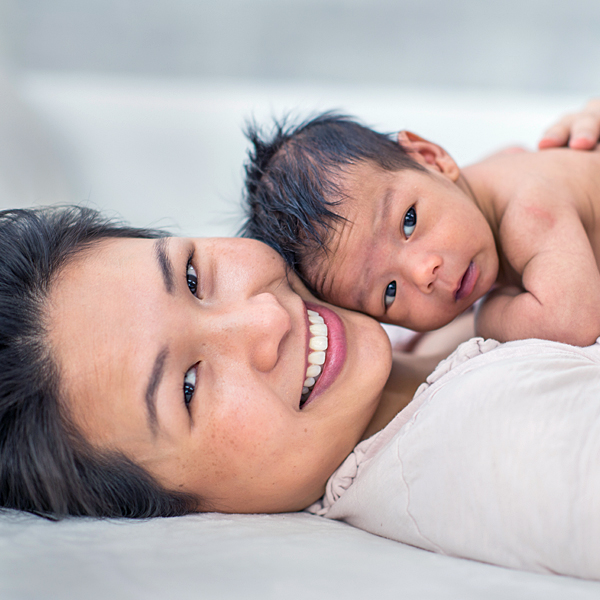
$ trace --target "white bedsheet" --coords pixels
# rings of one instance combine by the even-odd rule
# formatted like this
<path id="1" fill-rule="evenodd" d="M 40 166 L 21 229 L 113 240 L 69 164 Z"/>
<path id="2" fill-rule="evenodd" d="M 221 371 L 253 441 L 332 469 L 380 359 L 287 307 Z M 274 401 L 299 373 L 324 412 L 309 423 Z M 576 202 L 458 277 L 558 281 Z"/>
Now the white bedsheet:
<path id="1" fill-rule="evenodd" d="M 57 600 L 146 600 L 163 599 L 192 600 L 313 600 L 328 599 L 430 600 L 560 600 L 591 600 L 600 597 L 600 584 L 576 579 L 521 572 L 439 555 L 381 538 L 344 524 L 308 514 L 262 515 L 199 515 L 142 522 L 75 519 L 54 523 L 32 516 L 11 513 L 0 516 L 0 596 L 3 600 L 22 599 Z"/>

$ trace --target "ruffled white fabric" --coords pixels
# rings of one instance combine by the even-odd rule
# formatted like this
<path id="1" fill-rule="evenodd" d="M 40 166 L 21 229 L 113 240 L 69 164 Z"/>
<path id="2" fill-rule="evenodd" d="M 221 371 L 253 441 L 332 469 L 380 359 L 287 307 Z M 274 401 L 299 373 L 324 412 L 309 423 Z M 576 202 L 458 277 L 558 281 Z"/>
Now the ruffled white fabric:
<path id="1" fill-rule="evenodd" d="M 419 389 L 413 400 L 385 429 L 359 444 L 329 480 L 324 497 L 307 510 L 316 514 L 344 521 L 373 533 L 433 551 L 523 569 L 600 579 L 600 344 L 582 348 L 540 340 L 526 340 L 504 344 L 475 337 L 458 348 L 456 352 L 442 362 Z"/>
<path id="2" fill-rule="evenodd" d="M 307 511 L 320 516 L 326 516 L 331 507 L 350 486 L 358 474 L 360 468 L 364 466 L 409 420 L 421 404 L 423 398 L 422 394 L 434 383 L 453 369 L 471 359 L 499 346 L 499 342 L 492 339 L 472 338 L 459 346 L 453 353 L 439 363 L 436 368 L 418 388 L 411 403 L 392 420 L 386 428 L 358 444 L 342 464 L 332 475 L 327 483 L 325 495 L 318 501 L 309 507 Z"/>

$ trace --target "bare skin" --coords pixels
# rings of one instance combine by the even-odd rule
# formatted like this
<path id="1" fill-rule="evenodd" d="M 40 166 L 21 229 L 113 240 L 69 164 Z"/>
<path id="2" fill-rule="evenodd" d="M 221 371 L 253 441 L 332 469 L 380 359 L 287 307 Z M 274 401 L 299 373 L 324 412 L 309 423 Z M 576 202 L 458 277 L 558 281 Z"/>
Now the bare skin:
<path id="1" fill-rule="evenodd" d="M 600 254 L 600 152 L 573 152 L 566 149 L 554 149 L 545 152 L 498 156 L 462 170 L 480 203 L 492 209 L 490 223 L 501 248 L 498 287 L 489 295 L 479 311 L 476 330 L 480 335 L 505 340 L 539 337 L 580 345 L 592 344 L 600 333 L 600 273 L 598 269 Z"/>

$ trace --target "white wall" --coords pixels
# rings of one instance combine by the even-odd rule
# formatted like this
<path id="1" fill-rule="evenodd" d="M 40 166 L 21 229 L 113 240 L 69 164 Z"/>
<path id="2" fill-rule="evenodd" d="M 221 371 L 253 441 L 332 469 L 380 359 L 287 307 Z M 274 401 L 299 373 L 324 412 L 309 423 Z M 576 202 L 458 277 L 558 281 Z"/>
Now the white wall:
<path id="1" fill-rule="evenodd" d="M 11 5 L 10 44 L 14 60 L 20 68 L 130 73 L 173 76 L 296 79 L 318 82 L 348 82 L 427 86 L 478 87 L 540 91 L 579 91 L 587 95 L 600 91 L 600 2 L 594 0 L 270 0 L 2 0 Z"/>

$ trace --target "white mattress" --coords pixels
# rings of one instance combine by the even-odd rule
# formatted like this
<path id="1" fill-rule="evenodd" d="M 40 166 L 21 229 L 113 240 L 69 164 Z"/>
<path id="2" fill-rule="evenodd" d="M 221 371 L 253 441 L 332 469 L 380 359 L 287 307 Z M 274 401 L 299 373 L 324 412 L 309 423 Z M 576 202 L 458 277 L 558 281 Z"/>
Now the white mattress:
<path id="1" fill-rule="evenodd" d="M 142 522 L 77 519 L 54 523 L 26 515 L 7 514 L 0 517 L 0 596 L 4 599 L 85 600 L 219 599 L 269 600 L 360 599 L 449 600 L 526 600 L 582 600 L 600 597 L 600 584 L 576 579 L 522 572 L 434 554 L 375 536 L 341 523 L 306 514 L 274 515 L 199 515 Z"/>
<path id="2" fill-rule="evenodd" d="M 61 192 L 61 199 L 82 201 L 122 215 L 138 225 L 176 225 L 175 232 L 205 235 L 234 233 L 240 221 L 239 195 L 246 144 L 239 128 L 252 113 L 260 120 L 296 107 L 306 110 L 338 108 L 384 130 L 411 129 L 444 145 L 462 165 L 503 145 L 519 142 L 533 146 L 542 128 L 560 112 L 580 106 L 585 98 L 530 96 L 437 90 L 322 88 L 236 82 L 196 81 L 144 81 L 34 73 L 20 79 L 20 90 L 50 136 L 30 136 L 38 154 L 20 152 L 20 164 L 10 163 L 12 187 L 0 200 L 2 206 L 57 200 L 38 179 L 35 188 L 18 186 L 18 179 L 29 182 L 34 165 L 51 165 L 58 155 L 70 191 Z M 311 515 L 201 515 L 141 522 L 76 519 L 55 523 L 27 515 L 0 513 L 0 599 L 39 599 L 103 598 L 252 599 L 400 598 L 407 599 L 583 599 L 600 597 L 600 583 L 548 575 L 532 574 L 434 554 Z M 45 162 L 39 157 L 41 138 L 52 140 L 45 147 L 50 158 Z M 0 179 L 7 166 L 0 164 Z"/>

